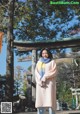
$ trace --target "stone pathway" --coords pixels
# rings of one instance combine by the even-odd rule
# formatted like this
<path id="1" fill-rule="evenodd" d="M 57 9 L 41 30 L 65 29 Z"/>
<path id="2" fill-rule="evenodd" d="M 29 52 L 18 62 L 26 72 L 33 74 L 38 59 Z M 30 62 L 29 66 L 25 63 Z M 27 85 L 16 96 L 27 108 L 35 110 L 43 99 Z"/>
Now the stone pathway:
<path id="1" fill-rule="evenodd" d="M 56 114 L 80 114 L 80 110 L 76 110 L 74 111 L 56 111 Z M 37 114 L 37 112 L 21 112 L 19 113 L 14 113 L 17 114 Z M 48 114 L 48 112 L 45 112 L 45 114 Z"/>

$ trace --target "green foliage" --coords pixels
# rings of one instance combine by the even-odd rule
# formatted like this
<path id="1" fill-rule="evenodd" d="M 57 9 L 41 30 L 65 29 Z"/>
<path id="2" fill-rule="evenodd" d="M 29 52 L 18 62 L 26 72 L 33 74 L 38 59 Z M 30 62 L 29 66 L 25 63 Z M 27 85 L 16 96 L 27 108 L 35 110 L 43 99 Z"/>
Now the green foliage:
<path id="1" fill-rule="evenodd" d="M 57 40 L 56 35 L 57 37 L 58 32 L 62 32 L 60 36 L 61 37 L 65 37 L 69 36 L 69 32 L 74 29 L 75 29 L 75 26 L 78 27 L 79 27 L 79 24 L 74 25 L 74 26 L 68 29 L 68 31 L 62 30 L 63 29 L 58 26 L 65 23 L 67 27 L 67 22 L 72 20 L 74 16 L 75 15 L 79 16 L 79 14 L 80 10 L 79 5 L 54 5 L 54 6 L 49 4 L 49 1 L 45 0 L 35 0 L 37 1 L 32 0 L 28 0 L 25 2 L 20 2 L 17 0 L 15 2 L 14 19 L 14 29 L 15 33 L 14 35 L 16 39 L 21 40 L 19 39 L 26 40 L 44 40 L 53 39 Z M 8 23 L 8 13 L 9 11 L 7 9 L 8 5 L 8 1 L 4 2 L 4 0 L 2 0 L 1 4 L 0 5 L 0 19 L 2 23 L 0 26 L 1 29 L 7 29 L 6 26 Z M 53 29 L 50 29 L 50 26 L 54 25 Z"/>
<path id="2" fill-rule="evenodd" d="M 66 30 L 62 31 L 62 28 L 59 27 L 59 25 L 64 24 L 65 23 L 67 27 L 67 22 L 70 21 L 73 19 L 74 15 L 79 14 L 79 12 L 77 8 L 77 14 L 75 10 L 76 10 L 76 8 L 80 7 L 78 5 L 77 6 L 74 6 L 72 7 L 72 6 L 68 6 L 67 4 L 65 7 L 64 5 L 60 5 L 58 7 L 55 4 L 54 7 L 50 5 L 48 1 L 42 1 L 42 0 L 38 0 L 38 1 L 32 1 L 32 0 L 29 0 L 26 3 L 26 5 L 23 8 L 22 7 L 20 12 L 22 14 L 23 13 L 23 16 L 22 16 L 23 17 L 22 20 L 20 21 L 22 23 L 18 25 L 18 28 L 17 31 L 19 34 L 18 34 L 18 39 L 23 39 L 23 40 L 48 40 L 48 39 L 55 39 L 57 34 L 58 34 L 58 32 L 60 32 L 61 31 L 62 33 L 61 33 L 62 35 L 60 37 L 66 37 L 70 35 L 69 34 L 68 31 L 70 32 L 72 29 L 74 29 L 74 27 L 75 25 L 72 28 L 69 28 L 69 30 L 68 31 L 65 31 Z M 53 27 L 53 29 L 50 29 L 50 24 L 52 26 L 52 25 L 56 27 Z M 27 13 L 26 14 L 24 13 L 24 11 L 26 12 L 27 9 Z M 24 9 L 24 11 L 23 12 L 21 12 L 22 11 L 22 9 Z M 76 25 L 78 27 L 79 25 Z M 59 19 L 60 19 L 60 22 Z M 64 11 L 66 11 L 64 12 Z M 54 14 L 54 16 L 53 15 Z M 71 11 L 72 11 L 72 12 Z M 70 13 L 71 12 L 71 13 Z M 24 14 L 25 14 L 25 15 Z M 57 21 L 56 21 L 57 20 Z M 46 22 L 47 22 L 47 23 Z"/>
<path id="3" fill-rule="evenodd" d="M 23 83 L 22 90 L 24 94 L 25 96 L 26 94 L 27 88 L 27 84 L 28 84 L 26 75 L 24 73 Z"/>
<path id="4" fill-rule="evenodd" d="M 26 95 L 27 88 L 27 84 L 25 83 L 23 83 L 22 92 L 23 90 L 24 95 Z"/>
<path id="5" fill-rule="evenodd" d="M 57 92 L 58 90 L 58 99 L 61 99 L 59 100 L 64 101 L 65 99 L 65 102 L 70 102 L 72 98 L 71 92 L 69 86 L 68 88 L 67 82 L 63 82 L 63 80 L 60 85 L 60 87 L 59 85 Z"/>
<path id="6" fill-rule="evenodd" d="M 57 99 L 61 100 L 59 101 L 64 101 L 68 103 L 70 106 L 72 103 L 72 94 L 70 89 L 71 87 L 74 88 L 80 88 L 80 77 L 79 79 L 80 71 L 79 73 L 80 65 L 80 59 L 78 58 L 74 59 L 76 60 L 73 59 L 72 61 L 74 62 L 66 63 L 67 69 L 65 66 L 65 61 L 63 64 L 62 62 L 57 65 L 58 72 L 57 79 Z"/>

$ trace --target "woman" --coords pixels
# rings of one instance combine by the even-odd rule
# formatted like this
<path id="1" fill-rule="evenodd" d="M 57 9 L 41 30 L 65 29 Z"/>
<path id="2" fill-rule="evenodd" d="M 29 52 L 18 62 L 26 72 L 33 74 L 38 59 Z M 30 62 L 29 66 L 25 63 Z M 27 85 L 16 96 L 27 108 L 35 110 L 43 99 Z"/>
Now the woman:
<path id="1" fill-rule="evenodd" d="M 52 56 L 51 52 L 47 49 L 42 49 L 40 53 L 40 58 L 36 65 L 35 72 L 36 88 L 36 101 L 35 106 L 37 109 L 37 114 L 44 114 L 44 108 L 48 108 L 49 110 L 49 114 L 55 114 L 56 106 L 56 64 L 53 59 Z"/>

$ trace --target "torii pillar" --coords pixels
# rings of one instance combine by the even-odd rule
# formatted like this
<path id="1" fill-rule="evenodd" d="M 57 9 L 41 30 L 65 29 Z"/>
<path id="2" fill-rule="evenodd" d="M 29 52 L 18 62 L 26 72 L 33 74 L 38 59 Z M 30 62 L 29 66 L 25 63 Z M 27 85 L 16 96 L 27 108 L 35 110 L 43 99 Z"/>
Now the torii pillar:
<path id="1" fill-rule="evenodd" d="M 35 68 L 37 60 L 37 52 L 34 48 L 34 50 L 32 50 L 32 81 L 35 85 Z M 35 101 L 36 95 L 36 87 L 35 89 L 32 85 L 32 97 L 33 101 Z"/>

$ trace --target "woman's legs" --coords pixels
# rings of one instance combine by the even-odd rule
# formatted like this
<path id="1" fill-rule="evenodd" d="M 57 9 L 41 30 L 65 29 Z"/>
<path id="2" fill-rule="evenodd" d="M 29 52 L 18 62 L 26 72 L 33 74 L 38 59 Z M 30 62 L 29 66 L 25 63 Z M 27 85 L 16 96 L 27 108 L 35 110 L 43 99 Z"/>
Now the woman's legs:
<path id="1" fill-rule="evenodd" d="M 55 112 L 50 106 L 49 109 L 49 114 L 55 114 Z"/>
<path id="2" fill-rule="evenodd" d="M 39 107 L 41 108 L 37 108 L 37 114 L 44 114 L 44 107 Z M 55 114 L 55 112 L 50 106 L 49 109 L 49 114 Z"/>
<path id="3" fill-rule="evenodd" d="M 44 114 L 44 107 L 39 107 L 41 108 L 37 108 L 37 114 Z"/>

